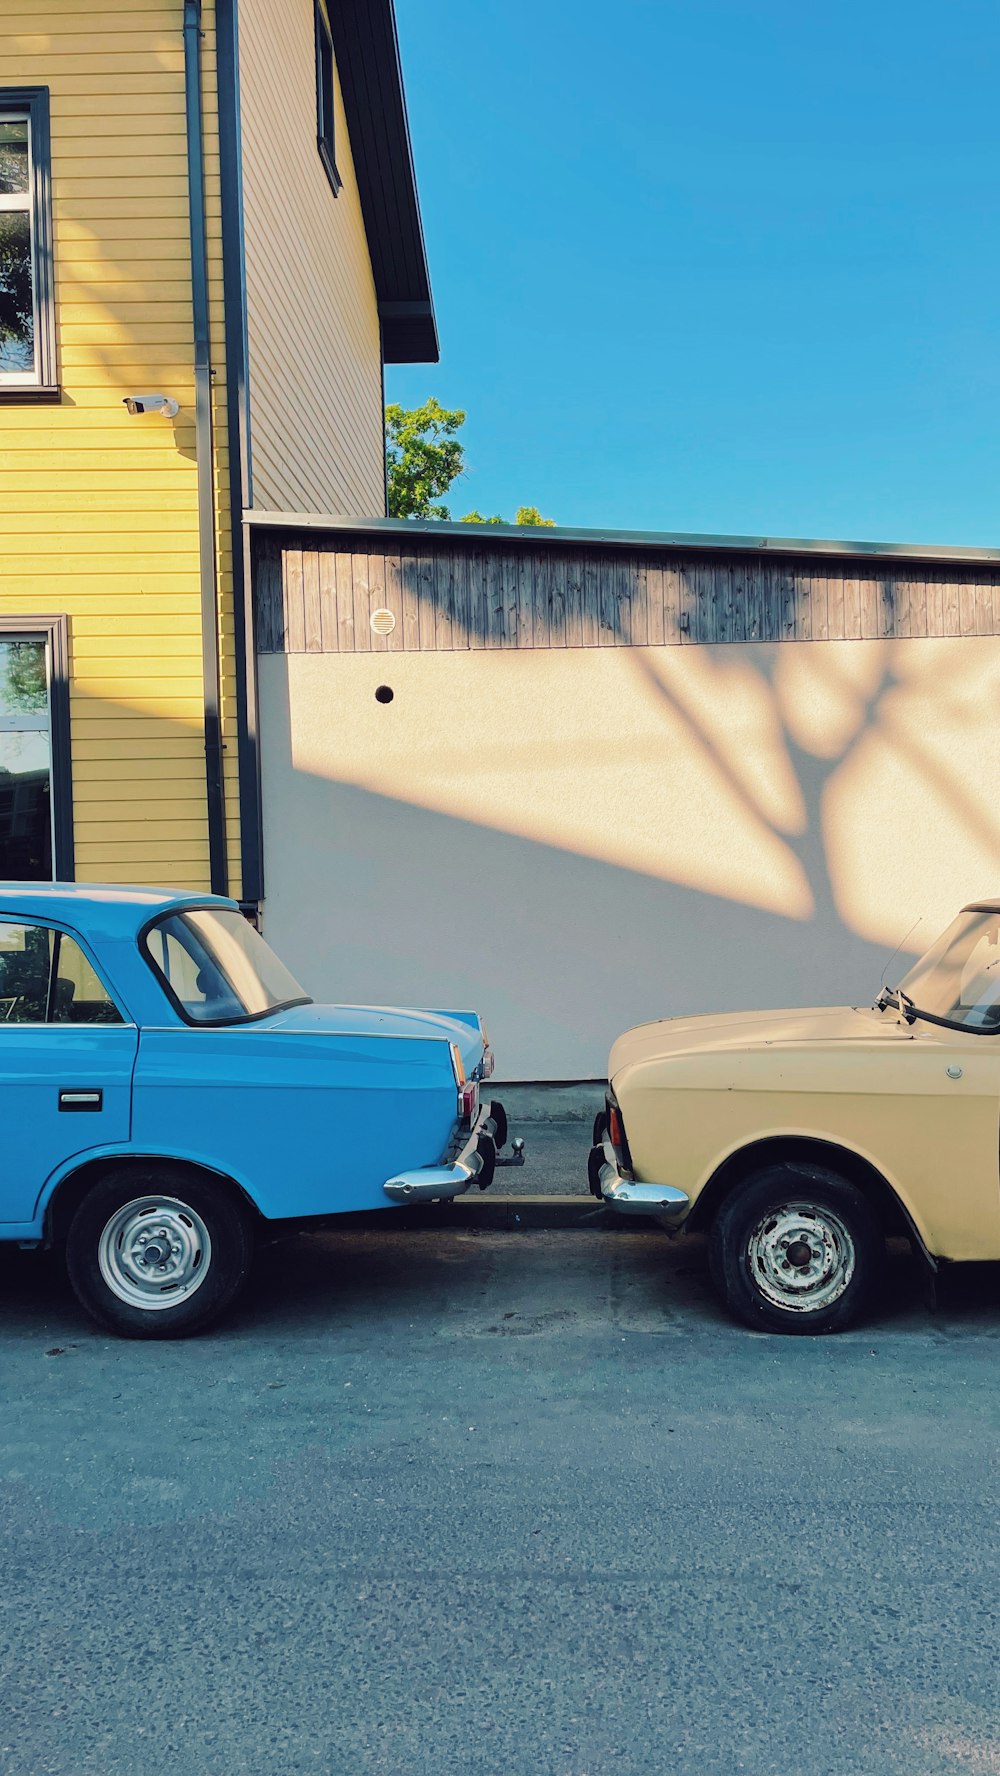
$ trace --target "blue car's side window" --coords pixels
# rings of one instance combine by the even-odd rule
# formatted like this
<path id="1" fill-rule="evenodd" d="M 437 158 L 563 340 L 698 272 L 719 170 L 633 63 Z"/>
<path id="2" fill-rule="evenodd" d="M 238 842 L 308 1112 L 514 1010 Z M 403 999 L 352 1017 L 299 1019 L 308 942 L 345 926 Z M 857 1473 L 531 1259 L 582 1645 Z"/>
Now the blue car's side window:
<path id="1" fill-rule="evenodd" d="M 70 1023 L 77 1024 L 122 1023 L 121 1014 L 81 948 L 71 936 L 52 928 L 0 921 L 0 1021 L 11 1024 Z"/>

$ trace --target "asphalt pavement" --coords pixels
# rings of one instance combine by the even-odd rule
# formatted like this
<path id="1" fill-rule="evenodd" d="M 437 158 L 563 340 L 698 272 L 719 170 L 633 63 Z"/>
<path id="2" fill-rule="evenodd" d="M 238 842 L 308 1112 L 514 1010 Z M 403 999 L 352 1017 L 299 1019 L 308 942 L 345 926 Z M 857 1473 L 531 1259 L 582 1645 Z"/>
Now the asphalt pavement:
<path id="1" fill-rule="evenodd" d="M 882 1776 L 984 1776 L 1000 1769 L 998 1477 L 1000 1274 L 987 1267 L 951 1277 L 932 1313 L 920 1271 L 897 1253 L 875 1322 L 834 1340 L 753 1335 L 725 1319 L 708 1285 L 702 1244 L 673 1244 L 656 1229 L 395 1232 L 388 1226 L 290 1237 L 262 1254 L 245 1302 L 219 1331 L 188 1343 L 143 1345 L 110 1340 L 84 1322 L 52 1260 L 9 1252 L 0 1259 L 0 1763 L 1 1776 L 547 1776 Z"/>
<path id="2" fill-rule="evenodd" d="M 523 1166 L 500 1166 L 497 1171 L 490 1193 L 509 1195 L 589 1195 L 587 1167 L 592 1138 L 592 1126 L 578 1121 L 512 1121 L 511 1132 L 525 1141 Z"/>

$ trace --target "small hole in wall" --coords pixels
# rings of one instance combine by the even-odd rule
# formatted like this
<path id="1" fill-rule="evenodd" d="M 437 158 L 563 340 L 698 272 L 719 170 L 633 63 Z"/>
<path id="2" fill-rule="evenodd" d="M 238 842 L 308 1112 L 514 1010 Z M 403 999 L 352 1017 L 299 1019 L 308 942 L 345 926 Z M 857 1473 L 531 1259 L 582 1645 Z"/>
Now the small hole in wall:
<path id="1" fill-rule="evenodd" d="M 394 697 L 394 693 L 391 687 L 387 685 L 379 685 L 375 691 L 375 697 L 378 702 L 382 704 L 386 704 L 391 703 Z"/>

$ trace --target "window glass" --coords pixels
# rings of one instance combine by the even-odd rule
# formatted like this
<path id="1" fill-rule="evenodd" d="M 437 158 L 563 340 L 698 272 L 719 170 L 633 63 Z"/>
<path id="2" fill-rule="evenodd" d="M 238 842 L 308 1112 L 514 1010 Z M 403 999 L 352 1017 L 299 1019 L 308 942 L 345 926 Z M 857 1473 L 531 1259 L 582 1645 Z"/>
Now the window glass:
<path id="1" fill-rule="evenodd" d="M 904 978 L 900 986 L 918 1008 L 970 1028 L 1000 1030 L 1000 915 L 990 910 L 964 910 L 935 944 Z"/>
<path id="2" fill-rule="evenodd" d="M 51 762 L 51 732 L 47 645 L 41 637 L 5 638 L 0 638 L 0 878 L 10 881 L 52 880 Z"/>
<path id="3" fill-rule="evenodd" d="M 68 935 L 45 927 L 0 921 L 0 1023 L 121 1023 L 120 1013 L 79 945 Z"/>
<path id="4" fill-rule="evenodd" d="M 26 118 L 14 119 L 0 119 L 0 195 L 27 194 L 29 185 L 28 123 Z"/>
<path id="5" fill-rule="evenodd" d="M 52 950 L 53 933 L 47 928 L 0 922 L 0 1019 L 8 1023 L 42 1023 L 46 1021 Z"/>
<path id="6" fill-rule="evenodd" d="M 6 881 L 52 881 L 52 738 L 48 692 L 48 649 L 42 638 L 0 638 L 0 877 Z"/>
<path id="7" fill-rule="evenodd" d="M 31 378 L 36 370 L 35 330 L 35 300 L 30 179 L 29 124 L 27 118 L 0 116 L 0 382 L 6 377 Z"/>
<path id="8" fill-rule="evenodd" d="M 62 1023 L 118 1023 L 122 1021 L 118 1010 L 86 955 L 74 939 L 62 933 L 58 939 L 51 1021 Z"/>
<path id="9" fill-rule="evenodd" d="M 307 994 L 256 931 L 238 912 L 203 908 L 162 918 L 147 934 L 146 945 L 150 957 L 187 1016 L 196 1023 L 239 1022 L 289 1004 L 310 1002 Z"/>
<path id="10" fill-rule="evenodd" d="M 317 99 L 317 132 L 320 155 L 334 191 L 340 190 L 341 181 L 335 164 L 334 86 L 334 61 L 332 39 L 329 25 L 322 6 L 316 1 L 315 16 Z"/>

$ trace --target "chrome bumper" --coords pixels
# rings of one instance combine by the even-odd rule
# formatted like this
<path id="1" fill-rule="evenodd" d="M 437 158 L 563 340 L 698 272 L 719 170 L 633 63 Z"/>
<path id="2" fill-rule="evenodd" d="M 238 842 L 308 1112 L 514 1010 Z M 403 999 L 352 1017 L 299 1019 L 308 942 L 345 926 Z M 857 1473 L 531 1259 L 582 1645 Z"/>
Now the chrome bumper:
<path id="1" fill-rule="evenodd" d="M 609 1141 L 606 1137 L 603 1144 L 592 1149 L 590 1159 L 591 1188 L 607 1205 L 624 1214 L 654 1216 L 667 1221 L 681 1220 L 691 1203 L 688 1195 L 678 1187 L 637 1182 L 622 1173 Z"/>
<path id="2" fill-rule="evenodd" d="M 481 1106 L 475 1122 L 460 1152 L 449 1163 L 401 1172 L 386 1181 L 382 1189 L 393 1201 L 404 1203 L 455 1198 L 466 1191 L 475 1180 L 483 1190 L 491 1184 L 497 1161 L 496 1137 L 499 1124 L 506 1136 L 506 1119 L 501 1106 L 488 1102 Z"/>

